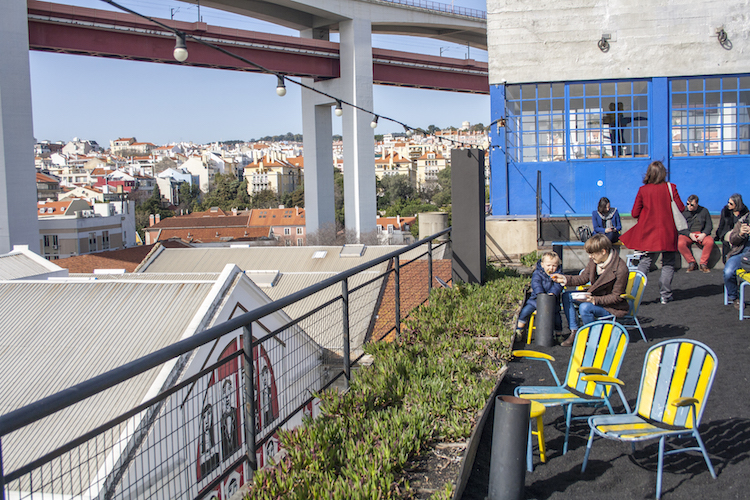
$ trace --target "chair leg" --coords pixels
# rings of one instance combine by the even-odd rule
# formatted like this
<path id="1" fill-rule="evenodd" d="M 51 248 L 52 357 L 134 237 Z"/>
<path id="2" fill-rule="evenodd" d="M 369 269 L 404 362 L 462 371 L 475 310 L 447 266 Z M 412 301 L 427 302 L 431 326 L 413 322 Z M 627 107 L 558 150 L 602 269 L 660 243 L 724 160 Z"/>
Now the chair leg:
<path id="1" fill-rule="evenodd" d="M 532 332 L 534 329 L 534 325 L 536 313 L 536 311 L 534 311 L 531 316 L 529 320 L 528 329 L 527 340 L 527 344 L 531 344 L 532 338 Z"/>
<path id="2" fill-rule="evenodd" d="M 527 471 L 529 472 L 533 472 L 533 457 L 532 434 L 532 426 L 531 421 L 529 424 L 527 440 L 527 455 L 526 453 Z"/>
<path id="3" fill-rule="evenodd" d="M 658 463 L 657 474 L 656 497 L 657 500 L 660 500 L 662 482 L 663 462 L 664 451 L 665 437 L 661 437 L 659 441 Z"/>
<path id="4" fill-rule="evenodd" d="M 593 442 L 594 436 L 594 430 L 592 427 L 588 440 L 586 450 L 582 466 L 581 473 L 585 472 L 586 467 L 589 456 Z"/>
<path id="5" fill-rule="evenodd" d="M 633 316 L 633 318 L 642 337 L 645 343 L 646 342 L 647 344 L 648 340 L 646 336 L 636 316 Z"/>
<path id="6" fill-rule="evenodd" d="M 709 471 L 714 479 L 717 477 L 711 462 L 704 444 L 697 430 L 693 429 L 693 434 L 700 448 L 709 470 Z"/>
<path id="7" fill-rule="evenodd" d="M 543 415 L 536 418 L 537 422 L 537 433 L 540 456 L 541 462 L 546 463 L 546 447 L 544 433 L 543 419 Z"/>
<path id="8" fill-rule="evenodd" d="M 566 426 L 566 430 L 564 442 L 563 454 L 565 455 L 568 450 L 568 443 L 570 428 L 572 413 L 572 404 L 568 404 L 567 407 Z"/>

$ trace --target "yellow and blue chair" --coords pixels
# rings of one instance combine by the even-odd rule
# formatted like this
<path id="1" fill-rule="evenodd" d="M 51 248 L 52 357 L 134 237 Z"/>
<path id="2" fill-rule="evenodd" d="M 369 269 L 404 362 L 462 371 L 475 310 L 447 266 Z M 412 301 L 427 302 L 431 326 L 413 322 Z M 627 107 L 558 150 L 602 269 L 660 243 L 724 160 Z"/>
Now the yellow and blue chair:
<path id="1" fill-rule="evenodd" d="M 618 318 L 612 316 L 612 320 L 620 323 L 628 329 L 637 328 L 645 343 L 648 341 L 637 317 L 638 310 L 640 306 L 644 291 L 647 284 L 647 277 L 641 272 L 637 270 L 630 270 L 625 294 L 620 295 L 628 301 L 629 309 L 625 316 Z M 631 322 L 635 325 L 626 323 L 624 322 Z"/>
<path id="2" fill-rule="evenodd" d="M 629 341 L 627 330 L 621 324 L 608 321 L 596 321 L 583 326 L 578 330 L 572 350 L 567 372 L 563 382 L 558 378 L 551 363 L 555 359 L 548 354 L 527 350 L 513 352 L 514 357 L 546 362 L 557 386 L 520 386 L 515 389 L 515 396 L 540 403 L 546 407 L 561 406 L 566 407 L 566 430 L 563 453 L 567 453 L 570 426 L 572 419 L 572 409 L 574 405 L 599 406 L 606 406 L 611 414 L 614 414 L 610 400 L 611 390 L 614 386 L 629 413 L 630 410 L 620 388 L 622 384 L 617 378 Z M 574 417 L 578 419 L 589 417 Z"/>
<path id="3" fill-rule="evenodd" d="M 703 343 L 690 340 L 668 340 L 655 345 L 646 353 L 637 400 L 634 410 L 622 415 L 600 415 L 590 417 L 588 422 L 591 429 L 582 468 L 584 473 L 595 436 L 631 443 L 632 448 L 636 442 L 659 438 L 656 497 L 660 499 L 662 482 L 663 456 L 688 451 L 700 451 L 714 479 L 716 475 L 698 429 L 716 372 L 717 360 L 715 353 Z M 666 438 L 680 438 L 693 437 L 698 446 L 676 448 L 665 452 L 664 447 Z"/>

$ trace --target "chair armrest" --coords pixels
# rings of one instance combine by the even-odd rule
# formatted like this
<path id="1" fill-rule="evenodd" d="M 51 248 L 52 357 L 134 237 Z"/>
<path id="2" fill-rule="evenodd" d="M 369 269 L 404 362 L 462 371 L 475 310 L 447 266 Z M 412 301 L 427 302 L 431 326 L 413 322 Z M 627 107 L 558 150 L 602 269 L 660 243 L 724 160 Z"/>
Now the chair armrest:
<path id="1" fill-rule="evenodd" d="M 554 362 L 555 358 L 547 354 L 535 351 L 529 350 L 516 350 L 512 352 L 512 356 L 520 358 L 526 358 L 539 359 L 546 360 Z"/>
<path id="2" fill-rule="evenodd" d="M 681 407 L 693 405 L 698 404 L 700 401 L 695 398 L 684 397 L 680 397 L 674 399 L 669 403 L 676 407 Z"/>
<path id="3" fill-rule="evenodd" d="M 624 386 L 624 382 L 616 378 L 603 375 L 586 375 L 580 378 L 582 381 L 598 383 L 609 385 L 615 385 Z"/>
<path id="4" fill-rule="evenodd" d="M 620 297 L 625 299 L 628 300 L 635 300 L 635 298 L 633 295 L 629 294 L 621 294 Z"/>
<path id="5" fill-rule="evenodd" d="M 607 373 L 606 371 L 600 368 L 590 367 L 580 367 L 577 369 L 578 373 L 582 373 L 588 375 L 606 375 Z"/>

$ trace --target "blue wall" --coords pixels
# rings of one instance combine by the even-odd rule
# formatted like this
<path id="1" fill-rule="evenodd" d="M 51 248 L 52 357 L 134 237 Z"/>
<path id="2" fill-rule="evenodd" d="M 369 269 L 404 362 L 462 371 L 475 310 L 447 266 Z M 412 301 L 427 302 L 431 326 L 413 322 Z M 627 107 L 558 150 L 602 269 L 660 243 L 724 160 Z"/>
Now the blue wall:
<path id="1" fill-rule="evenodd" d="M 595 208 L 600 197 L 607 196 L 622 214 L 630 212 L 649 162 L 659 159 L 665 163 L 683 201 L 691 194 L 699 195 L 700 203 L 711 211 L 719 211 L 732 193 L 738 192 L 743 195 L 746 204 L 750 204 L 750 156 L 670 157 L 670 133 L 671 119 L 669 107 L 668 78 L 653 78 L 651 82 L 649 109 L 650 126 L 649 157 L 624 159 L 559 161 L 518 163 L 508 160 L 505 149 L 505 130 L 497 127 L 496 121 L 505 115 L 505 85 L 493 85 L 490 89 L 492 124 L 490 134 L 491 143 L 490 160 L 492 178 L 490 198 L 493 215 L 534 215 L 536 211 L 536 188 L 537 170 L 542 173 L 542 213 L 547 214 L 590 214 Z"/>

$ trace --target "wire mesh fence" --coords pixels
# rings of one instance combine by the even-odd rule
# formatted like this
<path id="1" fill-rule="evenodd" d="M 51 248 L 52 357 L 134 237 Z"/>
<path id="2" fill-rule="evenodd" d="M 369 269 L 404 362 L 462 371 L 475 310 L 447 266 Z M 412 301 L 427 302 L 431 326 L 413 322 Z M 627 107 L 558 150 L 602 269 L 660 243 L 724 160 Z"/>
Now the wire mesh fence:
<path id="1" fill-rule="evenodd" d="M 254 470 L 272 463 L 280 450 L 279 430 L 296 428 L 307 417 L 315 417 L 318 411 L 316 395 L 332 386 L 347 387 L 351 367 L 362 357 L 366 343 L 397 334 L 401 321 L 411 309 L 428 300 L 431 283 L 438 276 L 450 280 L 450 261 L 434 262 L 424 249 L 432 246 L 415 244 L 380 261 L 390 263 L 385 273 L 366 264 L 250 312 L 239 311 L 236 317 L 144 358 L 21 409 L 0 416 L 0 499 L 191 499 L 196 498 L 227 499 L 251 478 Z M 126 394 L 136 394 L 142 404 L 124 411 L 115 404 Z M 284 309 L 307 300 L 307 311 L 292 318 Z"/>

